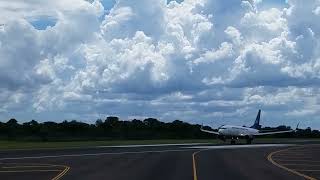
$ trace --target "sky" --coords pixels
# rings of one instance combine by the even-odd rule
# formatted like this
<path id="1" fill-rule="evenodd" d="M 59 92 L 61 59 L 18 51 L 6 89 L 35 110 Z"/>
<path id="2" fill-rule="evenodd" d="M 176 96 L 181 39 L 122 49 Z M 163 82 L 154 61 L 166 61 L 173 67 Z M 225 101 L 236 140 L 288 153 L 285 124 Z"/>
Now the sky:
<path id="1" fill-rule="evenodd" d="M 262 109 L 262 126 L 288 125 L 294 127 L 299 121 L 302 128 L 309 127 L 320 130 L 320 20 L 320 0 L 197 0 L 182 0 L 178 1 L 154 0 L 36 0 L 29 1 L 12 0 L 0 0 L 0 120 L 4 122 L 13 117 L 22 122 L 33 120 L 41 121 L 59 121 L 76 119 L 92 124 L 99 118 L 103 119 L 107 116 L 117 116 L 125 120 L 136 118 L 154 117 L 166 122 L 178 119 L 192 123 L 205 124 L 215 127 L 225 124 L 252 125 L 258 110 Z"/>

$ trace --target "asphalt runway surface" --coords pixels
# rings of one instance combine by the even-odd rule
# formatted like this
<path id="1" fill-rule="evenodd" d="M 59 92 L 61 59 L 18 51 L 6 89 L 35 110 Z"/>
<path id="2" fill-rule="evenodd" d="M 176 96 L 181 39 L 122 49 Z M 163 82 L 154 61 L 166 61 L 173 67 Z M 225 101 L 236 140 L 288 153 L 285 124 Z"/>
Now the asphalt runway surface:
<path id="1" fill-rule="evenodd" d="M 0 151 L 0 179 L 17 180 L 56 180 L 60 179 L 71 180 L 85 179 L 92 180 L 98 179 L 119 180 L 186 180 L 211 180 L 215 179 L 220 180 L 258 180 L 299 180 L 306 179 L 313 180 L 320 179 L 320 145 L 313 143 L 311 144 L 306 143 L 292 144 L 264 144 L 242 145 L 219 145 L 201 144 L 154 146 L 128 146 L 83 148 L 65 149 L 22 150 L 6 151 Z"/>

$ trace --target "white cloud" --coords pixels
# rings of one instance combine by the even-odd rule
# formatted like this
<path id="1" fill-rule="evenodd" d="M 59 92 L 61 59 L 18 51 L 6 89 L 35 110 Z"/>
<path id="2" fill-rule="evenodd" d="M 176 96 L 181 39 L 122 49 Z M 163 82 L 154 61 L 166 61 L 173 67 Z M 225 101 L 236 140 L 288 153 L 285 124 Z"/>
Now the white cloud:
<path id="1" fill-rule="evenodd" d="M 227 37 L 228 37 L 232 40 L 234 44 L 239 45 L 240 45 L 240 44 L 243 39 L 240 32 L 239 31 L 239 30 L 231 26 L 229 26 L 224 32 L 226 33 Z"/>
<path id="2" fill-rule="evenodd" d="M 67 13 L 71 12 L 82 11 L 85 9 L 92 11 L 94 11 L 97 15 L 101 15 L 103 11 L 102 5 L 99 1 L 95 0 L 92 4 L 87 1 L 83 0 L 58 0 L 52 1 L 44 0 L 46 1 L 40 0 L 27 1 L 13 0 L 3 0 L 0 6 L 1 11 L 0 16 L 0 23 L 5 23 L 14 20 L 22 18 L 29 20 L 37 19 L 40 17 L 53 17 L 57 18 L 62 13 Z"/>
<path id="3" fill-rule="evenodd" d="M 220 59 L 232 57 L 233 52 L 232 48 L 232 44 L 231 44 L 224 42 L 223 42 L 219 48 L 218 50 L 214 51 L 206 51 L 204 55 L 203 56 L 199 58 L 194 61 L 197 64 L 207 62 L 213 62 Z"/>
<path id="4" fill-rule="evenodd" d="M 3 105 L 0 109 L 0 117 L 7 118 L 10 113 L 27 111 L 29 117 L 42 112 L 57 112 L 63 117 L 89 117 L 93 120 L 100 114 L 111 114 L 127 117 L 137 116 L 141 117 L 152 116 L 164 118 L 184 118 L 191 121 L 197 117 L 207 119 L 225 117 L 225 121 L 231 122 L 236 116 L 240 123 L 253 114 L 257 108 L 265 109 L 270 117 L 276 119 L 270 124 L 277 124 L 278 119 L 290 124 L 303 114 L 315 120 L 319 107 L 320 57 L 320 23 L 314 20 L 319 17 L 319 1 L 309 1 L 289 0 L 286 8 L 272 7 L 259 11 L 260 0 L 249 1 L 229 0 L 225 2 L 214 0 L 185 0 L 181 2 L 160 0 L 118 0 L 110 10 L 106 11 L 99 0 L 91 1 L 78 0 L 62 1 L 30 1 L 4 0 L 0 5 L 0 81 L 0 89 L 5 95 L 0 95 L 0 101 Z M 38 19 L 41 23 L 42 18 L 55 20 L 54 26 L 39 30 L 31 22 Z M 25 103 L 33 104 L 25 108 Z M 309 99 L 315 98 L 316 102 Z"/>
<path id="5" fill-rule="evenodd" d="M 142 0 L 138 1 L 122 0 L 118 0 L 115 5 L 102 23 L 101 31 L 107 39 L 122 38 L 130 38 L 134 36 L 137 31 L 142 31 L 148 36 L 155 37 L 162 33 L 163 29 L 164 13 L 166 2 L 165 0 Z"/>
<path id="6" fill-rule="evenodd" d="M 246 13 L 242 19 L 241 20 L 241 24 L 245 26 L 249 26 L 251 28 L 255 28 L 257 32 L 270 34 L 271 33 L 277 33 L 285 31 L 287 26 L 286 23 L 287 23 L 286 19 L 282 17 L 283 12 L 281 10 L 274 8 L 268 10 L 259 12 L 258 13 L 252 12 Z M 251 31 L 254 29 L 250 29 Z M 277 34 L 273 34 L 271 35 L 275 35 Z M 266 35 L 267 34 L 263 35 L 266 36 Z"/>

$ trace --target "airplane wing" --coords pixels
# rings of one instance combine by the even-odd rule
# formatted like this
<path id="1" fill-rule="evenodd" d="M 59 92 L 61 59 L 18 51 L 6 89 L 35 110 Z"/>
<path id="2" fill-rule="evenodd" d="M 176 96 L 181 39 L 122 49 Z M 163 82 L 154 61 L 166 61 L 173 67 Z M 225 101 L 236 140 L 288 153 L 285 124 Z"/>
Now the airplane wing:
<path id="1" fill-rule="evenodd" d="M 275 134 L 279 134 L 293 132 L 296 130 L 287 130 L 285 131 L 279 131 L 269 132 L 265 132 L 254 134 L 254 136 L 270 135 Z"/>
<path id="2" fill-rule="evenodd" d="M 204 132 L 212 134 L 219 135 L 219 132 L 207 130 L 201 128 L 200 130 Z"/>
<path id="3" fill-rule="evenodd" d="M 267 135 L 278 134 L 287 133 L 294 132 L 298 130 L 299 126 L 300 123 L 298 123 L 295 130 L 291 130 L 281 131 L 265 132 L 258 133 L 253 136 L 260 136 Z"/>

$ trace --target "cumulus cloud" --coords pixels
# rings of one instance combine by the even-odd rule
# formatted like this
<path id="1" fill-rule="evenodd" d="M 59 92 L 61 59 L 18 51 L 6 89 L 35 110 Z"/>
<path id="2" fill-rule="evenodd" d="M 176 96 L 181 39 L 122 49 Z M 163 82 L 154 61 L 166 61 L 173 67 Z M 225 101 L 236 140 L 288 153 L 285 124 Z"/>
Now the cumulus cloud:
<path id="1" fill-rule="evenodd" d="M 257 108 L 265 109 L 269 125 L 276 125 L 280 123 L 292 124 L 305 115 L 313 125 L 320 127 L 315 121 L 319 112 L 320 54 L 318 50 L 320 46 L 320 25 L 315 19 L 319 18 L 320 1 L 314 0 L 304 2 L 297 0 L 289 0 L 284 4 L 272 4 L 265 6 L 266 2 L 259 0 L 230 0 L 226 2 L 215 0 L 186 0 L 182 1 L 150 0 L 117 0 L 111 7 L 106 7 L 106 3 L 98 0 L 87 1 L 83 0 L 31 1 L 4 0 L 0 5 L 0 88 L 2 92 L 0 99 L 0 117 L 7 118 L 15 115 L 48 118 L 57 111 L 62 120 L 68 117 L 91 120 L 106 115 L 117 115 L 123 118 L 152 116 L 166 120 L 178 118 L 198 123 L 198 119 L 215 120 L 215 124 L 224 121 L 232 123 L 251 123 Z M 39 29 L 33 22 L 44 24 L 47 20 L 54 21 L 52 25 Z"/>

